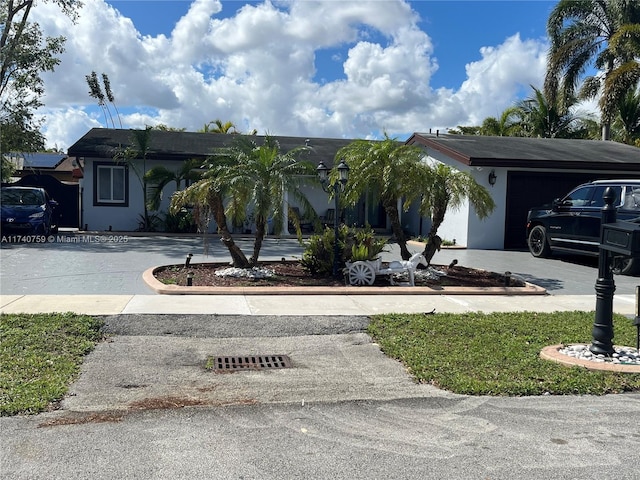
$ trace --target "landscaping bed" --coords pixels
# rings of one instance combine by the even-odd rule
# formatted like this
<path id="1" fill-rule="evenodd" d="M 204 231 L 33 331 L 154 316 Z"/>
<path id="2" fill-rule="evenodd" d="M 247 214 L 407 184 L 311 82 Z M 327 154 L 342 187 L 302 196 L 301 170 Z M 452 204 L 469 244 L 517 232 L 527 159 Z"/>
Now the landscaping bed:
<path id="1" fill-rule="evenodd" d="M 348 280 L 341 278 L 337 279 L 331 276 L 315 275 L 306 270 L 298 261 L 285 261 L 283 262 L 260 262 L 260 268 L 256 277 L 221 275 L 215 274 L 230 268 L 228 263 L 210 263 L 194 264 L 187 267 L 183 265 L 174 265 L 158 267 L 153 272 L 154 277 L 160 282 L 166 285 L 187 286 L 187 274 L 193 273 L 192 286 L 228 287 L 263 287 L 340 286 L 348 285 Z M 426 274 L 427 270 L 416 270 L 415 285 L 434 288 L 443 287 L 476 287 L 481 288 L 506 286 L 505 275 L 497 273 L 460 266 L 435 265 L 431 267 L 444 275 Z M 373 286 L 389 286 L 389 282 L 386 276 L 377 276 Z M 520 280 L 511 278 L 509 283 L 510 287 L 522 287 L 526 284 Z M 272 271 L 274 275 L 267 277 L 263 277 L 259 274 L 264 269 Z"/>

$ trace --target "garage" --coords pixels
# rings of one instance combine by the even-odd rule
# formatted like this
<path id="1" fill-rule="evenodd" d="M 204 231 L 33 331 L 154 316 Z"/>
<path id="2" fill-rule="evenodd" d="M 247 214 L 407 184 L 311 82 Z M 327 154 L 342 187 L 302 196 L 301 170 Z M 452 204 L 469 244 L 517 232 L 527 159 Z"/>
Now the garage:
<path id="1" fill-rule="evenodd" d="M 507 197 L 505 217 L 505 226 L 504 249 L 515 249 L 526 248 L 526 222 L 528 210 L 533 207 L 550 203 L 553 199 L 561 197 L 578 185 L 596 179 L 592 173 L 552 173 L 530 172 L 513 172 L 507 173 Z"/>
<path id="2" fill-rule="evenodd" d="M 437 232 L 442 238 L 456 238 L 459 245 L 479 249 L 517 249 L 526 248 L 526 221 L 528 210 L 533 207 L 551 203 L 553 199 L 561 197 L 580 184 L 597 179 L 628 178 L 640 178 L 640 148 L 611 141 L 462 135 L 444 135 L 437 133 L 414 133 L 405 144 L 424 147 L 427 161 L 441 162 L 468 173 L 489 191 L 496 205 L 492 214 L 484 219 L 479 219 L 472 208 L 463 208 L 459 211 L 448 210 L 445 221 Z"/>

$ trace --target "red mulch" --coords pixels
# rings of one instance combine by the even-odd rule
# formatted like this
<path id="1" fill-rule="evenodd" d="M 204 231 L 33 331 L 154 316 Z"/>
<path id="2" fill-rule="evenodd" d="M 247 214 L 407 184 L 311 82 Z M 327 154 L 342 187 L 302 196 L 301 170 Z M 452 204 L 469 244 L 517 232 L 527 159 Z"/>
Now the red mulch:
<path id="1" fill-rule="evenodd" d="M 240 287 L 253 286 L 345 286 L 345 279 L 336 279 L 326 276 L 311 275 L 299 262 L 293 261 L 286 262 L 260 262 L 259 266 L 275 270 L 276 276 L 265 279 L 254 279 L 230 277 L 222 277 L 215 275 L 214 271 L 229 268 L 228 264 L 213 263 L 209 264 L 194 264 L 186 268 L 182 265 L 177 265 L 162 267 L 155 272 L 155 277 L 160 281 L 166 284 L 186 285 L 187 272 L 193 272 L 193 286 L 236 286 Z M 502 287 L 506 285 L 504 275 L 491 272 L 469 268 L 457 265 L 452 267 L 437 265 L 431 267 L 445 272 L 447 276 L 443 276 L 438 280 L 423 280 L 416 278 L 416 286 L 424 286 Z M 385 276 L 377 276 L 374 285 L 387 286 L 389 282 Z M 512 278 L 510 286 L 523 286 L 522 282 L 516 283 Z"/>

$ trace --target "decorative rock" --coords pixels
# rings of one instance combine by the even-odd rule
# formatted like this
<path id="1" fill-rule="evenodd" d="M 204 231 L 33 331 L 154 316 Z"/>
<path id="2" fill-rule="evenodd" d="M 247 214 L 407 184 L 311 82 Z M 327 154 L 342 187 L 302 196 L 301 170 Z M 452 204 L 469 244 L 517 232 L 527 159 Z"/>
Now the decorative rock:
<path id="1" fill-rule="evenodd" d="M 622 346 L 618 346 L 614 347 L 615 353 L 610 357 L 600 354 L 594 355 L 589 349 L 590 345 L 586 344 L 572 344 L 559 349 L 558 352 L 571 357 L 600 363 L 606 363 L 632 365 L 640 365 L 640 353 L 635 348 Z"/>
<path id="2" fill-rule="evenodd" d="M 274 277 L 275 273 L 274 271 L 269 269 L 260 267 L 256 267 L 244 269 L 242 268 L 231 267 L 225 269 L 216 271 L 215 274 L 222 277 L 237 277 L 255 279 Z"/>

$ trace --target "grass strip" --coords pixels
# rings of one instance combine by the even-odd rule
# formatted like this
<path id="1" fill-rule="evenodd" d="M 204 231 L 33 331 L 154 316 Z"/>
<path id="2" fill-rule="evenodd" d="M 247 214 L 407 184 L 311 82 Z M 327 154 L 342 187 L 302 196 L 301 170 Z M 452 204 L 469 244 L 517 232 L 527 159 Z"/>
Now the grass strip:
<path id="1" fill-rule="evenodd" d="M 517 312 L 513 313 L 422 314 L 387 314 L 374 316 L 368 330 L 385 354 L 403 362 L 418 382 L 429 383 L 439 388 L 461 394 L 478 395 L 514 396 L 551 394 L 557 395 L 617 393 L 640 390 L 640 374 L 592 371 L 577 367 L 569 367 L 540 359 L 539 354 L 543 347 L 556 344 L 591 343 L 594 312 L 559 312 L 551 313 Z M 636 330 L 629 319 L 620 315 L 614 315 L 614 344 L 636 346 Z"/>
<path id="2" fill-rule="evenodd" d="M 47 410 L 51 404 L 62 399 L 66 393 L 69 385 L 77 376 L 84 356 L 91 351 L 102 336 L 101 331 L 102 321 L 89 316 L 70 313 L 58 313 L 56 314 L 0 314 L 0 415 L 31 414 Z"/>

